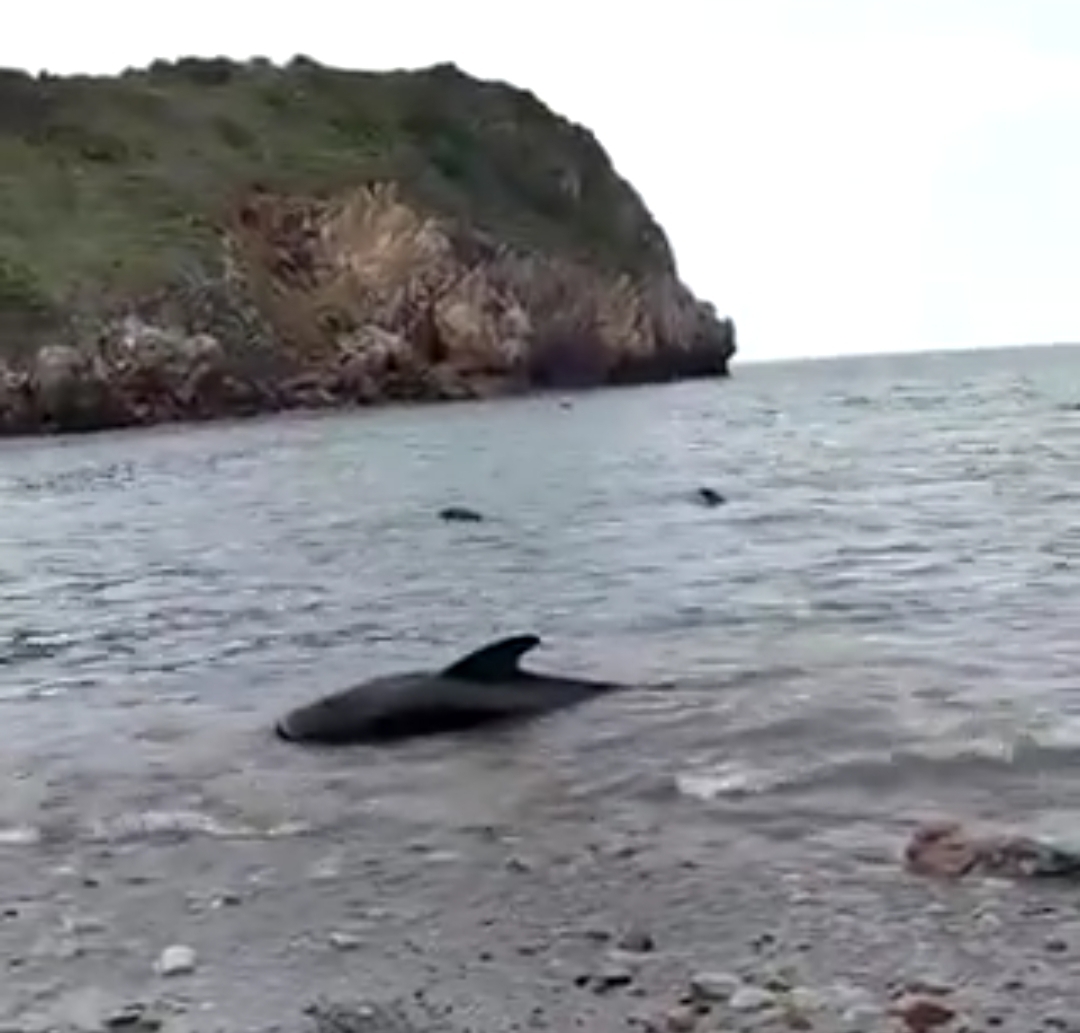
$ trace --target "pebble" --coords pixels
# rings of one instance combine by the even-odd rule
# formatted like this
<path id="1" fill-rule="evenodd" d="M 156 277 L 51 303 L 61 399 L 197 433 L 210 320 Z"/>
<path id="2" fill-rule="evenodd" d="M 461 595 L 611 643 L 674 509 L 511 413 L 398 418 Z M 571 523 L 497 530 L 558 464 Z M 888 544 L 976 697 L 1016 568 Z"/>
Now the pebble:
<path id="1" fill-rule="evenodd" d="M 57 944 L 55 950 L 55 956 L 61 960 L 70 960 L 81 957 L 84 953 L 84 949 L 76 940 L 69 938 L 63 938 Z"/>
<path id="2" fill-rule="evenodd" d="M 589 985 L 596 993 L 602 993 L 609 990 L 630 985 L 633 981 L 633 973 L 627 968 L 615 965 L 608 965 L 595 974 L 583 977 L 578 980 L 580 985 Z"/>
<path id="3" fill-rule="evenodd" d="M 0 845 L 7 846 L 19 846 L 36 845 L 41 842 L 41 831 L 35 827 L 20 826 L 0 829 Z"/>
<path id="4" fill-rule="evenodd" d="M 750 1012 L 761 1011 L 776 1004 L 776 996 L 771 992 L 762 988 L 746 985 L 737 988 L 728 1001 L 729 1006 L 732 1010 L 740 1012 Z"/>
<path id="5" fill-rule="evenodd" d="M 870 993 L 864 988 L 844 983 L 834 985 L 831 989 L 830 998 L 841 1009 L 847 1011 L 855 1011 L 859 1010 L 880 1012 L 879 1006 Z"/>
<path id="6" fill-rule="evenodd" d="M 750 945 L 753 950 L 757 952 L 764 952 L 777 945 L 777 939 L 774 933 L 770 932 L 763 932 L 754 937 L 751 941 Z"/>
<path id="7" fill-rule="evenodd" d="M 786 970 L 780 970 L 767 974 L 761 984 L 767 989 L 775 993 L 785 993 L 791 990 L 794 984 L 794 978 L 793 974 Z"/>
<path id="8" fill-rule="evenodd" d="M 923 977 L 907 979 L 904 985 L 904 990 L 908 996 L 943 996 L 952 993 L 952 987 L 946 983 L 932 978 Z"/>
<path id="9" fill-rule="evenodd" d="M 1043 1023 L 1046 1028 L 1063 1033 L 1076 1033 L 1080 1028 L 1080 1024 L 1074 1018 L 1070 1019 L 1060 1015 L 1052 1015 L 1044 1018 Z"/>
<path id="10" fill-rule="evenodd" d="M 636 928 L 630 928 L 620 938 L 617 945 L 620 949 L 632 953 L 647 953 L 655 950 L 655 942 L 653 937 L 646 931 Z"/>
<path id="11" fill-rule="evenodd" d="M 923 1033 L 949 1023 L 956 1015 L 956 1010 L 944 1002 L 926 997 L 914 997 L 899 1001 L 893 1011 L 904 1023 L 906 1028 L 914 1033 Z"/>
<path id="12" fill-rule="evenodd" d="M 617 948 L 608 951 L 606 962 L 609 967 L 620 969 L 625 969 L 633 973 L 640 969 L 645 960 L 638 954 Z"/>
<path id="13" fill-rule="evenodd" d="M 842 1030 L 852 1033 L 863 1033 L 867 1030 L 873 1028 L 884 1019 L 884 1010 L 881 1006 L 871 1003 L 859 1003 L 851 1006 L 844 1010 L 840 1018 Z"/>
<path id="14" fill-rule="evenodd" d="M 460 853 L 450 850 L 432 850 L 424 853 L 424 858 L 427 863 L 435 865 L 442 864 L 450 864 L 459 861 L 461 857 Z"/>
<path id="15" fill-rule="evenodd" d="M 699 999 L 709 1001 L 728 1001 L 736 991 L 742 987 L 742 980 L 734 974 L 725 972 L 700 972 L 690 978 L 690 989 L 693 996 Z"/>
<path id="16" fill-rule="evenodd" d="M 786 1025 L 790 1030 L 803 1031 L 809 1031 L 814 1029 L 813 1021 L 805 1014 L 799 1011 L 789 1008 L 784 1010 L 783 1019 Z"/>
<path id="17" fill-rule="evenodd" d="M 991 912 L 986 912 L 979 915 L 977 919 L 977 926 L 980 932 L 985 934 L 997 932 L 1002 928 L 1003 924 L 1002 920 L 995 914 Z"/>
<path id="18" fill-rule="evenodd" d="M 171 945 L 162 952 L 155 966 L 157 973 L 162 976 L 173 976 L 191 973 L 195 970 L 197 963 L 197 956 L 195 951 L 190 947 L 182 945 Z"/>
<path id="19" fill-rule="evenodd" d="M 820 1010 L 826 1005 L 822 994 L 812 988 L 803 986 L 796 986 L 789 991 L 788 1000 L 793 1008 L 801 1012 L 812 1012 Z"/>
<path id="20" fill-rule="evenodd" d="M 230 891 L 226 891 L 213 897 L 210 904 L 211 908 L 216 909 L 226 907 L 239 906 L 242 902 L 242 898 L 240 894 Z"/>
<path id="21" fill-rule="evenodd" d="M 142 1031 L 154 1031 L 160 1029 L 164 1021 L 158 1016 L 149 1014 L 144 1006 L 140 1002 L 125 1005 L 108 1015 L 105 1019 L 103 1025 L 110 1030 L 120 1030 L 129 1031 L 135 1029 Z"/>
<path id="22" fill-rule="evenodd" d="M 342 864 L 341 859 L 335 855 L 321 859 L 309 866 L 307 878 L 312 881 L 330 881 L 340 877 Z"/>
<path id="23" fill-rule="evenodd" d="M 330 943 L 335 949 L 343 951 L 353 950 L 358 948 L 362 945 L 362 941 L 360 937 L 351 933 L 340 931 L 334 931 L 330 933 L 328 938 Z"/>
<path id="24" fill-rule="evenodd" d="M 696 1028 L 701 1014 L 693 1006 L 683 1005 L 677 1005 L 668 1011 L 664 1017 L 661 1028 L 668 1033 L 691 1033 Z"/>

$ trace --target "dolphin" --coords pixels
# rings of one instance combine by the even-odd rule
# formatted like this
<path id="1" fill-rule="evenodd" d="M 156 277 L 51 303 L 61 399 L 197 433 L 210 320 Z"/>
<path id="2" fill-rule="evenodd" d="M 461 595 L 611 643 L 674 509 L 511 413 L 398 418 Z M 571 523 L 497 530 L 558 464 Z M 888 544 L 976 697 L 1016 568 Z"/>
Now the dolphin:
<path id="1" fill-rule="evenodd" d="M 438 671 L 413 671 L 379 677 L 291 710 L 274 725 L 277 737 L 289 741 L 334 745 L 387 743 L 414 737 L 469 730 L 484 725 L 536 717 L 623 688 L 618 684 L 549 675 L 520 668 L 521 656 L 541 644 L 539 636 L 528 634 L 508 637 L 483 646 Z"/>
<path id="2" fill-rule="evenodd" d="M 705 486 L 697 489 L 696 494 L 698 500 L 707 506 L 712 507 L 724 504 L 726 500 L 723 495 L 712 488 Z"/>

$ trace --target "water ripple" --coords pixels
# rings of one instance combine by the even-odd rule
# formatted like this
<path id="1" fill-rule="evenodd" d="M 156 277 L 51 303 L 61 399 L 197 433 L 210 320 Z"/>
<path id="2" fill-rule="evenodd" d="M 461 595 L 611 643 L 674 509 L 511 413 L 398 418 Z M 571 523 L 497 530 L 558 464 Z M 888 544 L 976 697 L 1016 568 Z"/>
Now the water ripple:
<path id="1" fill-rule="evenodd" d="M 747 367 L 730 384 L 686 384 L 581 395 L 569 410 L 550 398 L 306 417 L 7 444 L 0 448 L 0 686 L 12 779 L 34 773 L 0 808 L 0 827 L 35 828 L 42 808 L 99 813 L 86 799 L 111 802 L 104 822 L 131 813 L 184 813 L 191 785 L 239 822 L 342 821 L 369 806 L 401 806 L 432 821 L 485 821 L 502 808 L 673 808 L 672 786 L 708 815 L 715 808 L 789 832 L 801 823 L 889 821 L 895 811 L 937 805 L 1013 814 L 1066 807 L 1080 759 L 1080 589 L 1077 582 L 1080 425 L 1066 385 L 1078 383 L 1077 349 Z M 366 763 L 280 750 L 264 736 L 272 716 L 292 701 L 397 667 L 439 663 L 492 636 L 535 629 L 546 639 L 535 663 L 620 678 L 641 687 L 629 697 L 541 723 L 515 738 L 425 744 Z M 436 511 L 454 503 L 481 509 L 489 520 L 474 527 L 442 524 Z M 694 505 L 693 490 L 709 483 L 729 498 L 716 510 Z"/>

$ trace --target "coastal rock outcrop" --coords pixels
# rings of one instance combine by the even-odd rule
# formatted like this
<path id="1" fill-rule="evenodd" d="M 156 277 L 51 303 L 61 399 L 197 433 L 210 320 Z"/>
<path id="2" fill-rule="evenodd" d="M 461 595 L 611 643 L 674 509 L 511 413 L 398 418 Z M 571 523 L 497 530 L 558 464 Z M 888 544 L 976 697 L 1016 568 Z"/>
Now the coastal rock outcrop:
<path id="1" fill-rule="evenodd" d="M 241 415 L 295 408 L 464 399 L 553 387 L 583 387 L 726 374 L 735 349 L 735 328 L 681 283 L 666 240 L 630 187 L 618 178 L 594 139 L 504 84 L 483 84 L 446 65 L 410 74 L 409 90 L 433 77 L 503 113 L 503 124 L 464 139 L 450 114 L 432 123 L 433 94 L 425 94 L 394 123 L 412 125 L 414 151 L 386 175 L 338 176 L 333 187 L 310 188 L 297 176 L 287 186 L 259 184 L 246 165 L 221 184 L 221 200 L 187 219 L 193 243 L 183 256 L 149 255 L 155 274 L 98 292 L 106 301 L 92 305 L 71 299 L 94 296 L 94 270 L 66 270 L 80 290 L 59 290 L 39 272 L 0 258 L 0 432 L 71 431 Z M 560 166 L 518 190 L 520 207 L 449 199 L 446 139 L 458 140 L 455 160 L 471 162 L 471 178 L 456 172 L 462 196 L 494 190 L 493 165 L 507 182 L 518 182 L 521 154 L 504 141 L 531 134 L 535 143 L 545 132 L 562 147 Z M 272 74 L 223 62 L 216 87 L 295 84 L 327 90 L 331 72 L 309 63 Z M 18 318 L 29 289 L 54 318 Z M 51 113 L 66 98 L 48 85 L 25 96 L 52 99 Z M 135 162 L 126 152 L 104 164 Z M 82 159 L 100 166 L 103 157 L 95 151 Z M 443 176 L 437 189 L 425 162 Z M 134 73 L 137 87 L 152 73 Z"/>

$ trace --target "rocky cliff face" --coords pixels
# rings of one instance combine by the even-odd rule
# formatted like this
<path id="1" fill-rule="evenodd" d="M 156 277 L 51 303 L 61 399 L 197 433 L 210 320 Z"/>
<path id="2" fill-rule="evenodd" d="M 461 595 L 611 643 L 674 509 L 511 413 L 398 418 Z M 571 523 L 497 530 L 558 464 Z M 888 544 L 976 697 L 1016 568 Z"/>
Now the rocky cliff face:
<path id="1" fill-rule="evenodd" d="M 64 318 L 21 319 L 11 288 L 13 261 L 7 260 L 8 303 L 0 284 L 0 433 L 90 429 L 393 400 L 451 400 L 556 386 L 573 387 L 725 374 L 735 349 L 734 326 L 694 297 L 678 279 L 666 240 L 632 190 L 615 177 L 596 143 L 543 109 L 544 132 L 575 133 L 554 173 L 562 210 L 549 197 L 537 212 L 522 202 L 520 220 L 505 202 L 502 210 L 449 200 L 449 193 L 411 159 L 395 175 L 306 191 L 299 186 L 254 186 L 236 174 L 218 203 L 194 214 L 203 234 L 193 260 L 157 263 L 157 280 L 113 288 L 107 304 L 82 303 L 94 281 L 84 273 L 63 303 L 39 291 Z M 479 137 L 458 149 L 479 169 L 486 153 Z M 492 90 L 452 70 L 456 89 Z M 521 104 L 518 94 L 500 84 L 497 100 Z M 498 133 L 526 132 L 504 119 Z M 505 177 L 516 175 L 500 144 Z M 598 192 L 610 200 L 599 223 Z M 491 175 L 474 172 L 474 193 Z M 0 275 L 3 269 L 4 222 L 0 222 Z M 415 75 L 447 75 L 445 68 Z M 433 141 L 446 137 L 429 126 Z"/>

